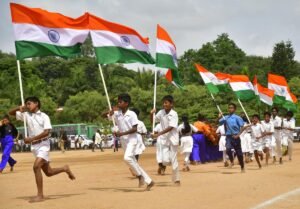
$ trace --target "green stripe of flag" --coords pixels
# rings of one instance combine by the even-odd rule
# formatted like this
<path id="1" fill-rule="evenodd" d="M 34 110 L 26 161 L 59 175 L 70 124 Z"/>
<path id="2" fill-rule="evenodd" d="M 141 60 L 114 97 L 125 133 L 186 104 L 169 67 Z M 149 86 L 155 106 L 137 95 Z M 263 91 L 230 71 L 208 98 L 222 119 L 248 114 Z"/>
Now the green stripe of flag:
<path id="1" fill-rule="evenodd" d="M 135 63 L 150 64 L 154 64 L 155 62 L 154 60 L 149 53 L 140 51 L 133 49 L 128 49 L 120 47 L 111 46 L 108 46 L 104 47 L 94 47 L 97 60 L 99 64 L 123 63 Z"/>
<path id="2" fill-rule="evenodd" d="M 81 47 L 80 49 L 81 44 L 77 44 L 73 46 L 67 46 L 69 47 L 53 45 L 49 44 L 36 42 L 26 41 L 15 41 L 16 53 L 17 59 L 20 60 L 27 58 L 35 57 L 54 56 L 58 56 L 66 58 L 74 56 L 80 53 L 81 53 Z"/>

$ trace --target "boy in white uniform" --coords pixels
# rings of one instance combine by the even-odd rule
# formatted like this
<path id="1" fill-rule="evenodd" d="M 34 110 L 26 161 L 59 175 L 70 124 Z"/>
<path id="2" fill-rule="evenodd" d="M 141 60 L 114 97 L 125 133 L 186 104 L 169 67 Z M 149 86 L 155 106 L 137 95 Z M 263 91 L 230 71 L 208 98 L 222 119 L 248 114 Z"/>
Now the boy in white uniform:
<path id="1" fill-rule="evenodd" d="M 169 143 L 164 137 L 160 136 L 156 138 L 156 157 L 158 165 L 158 171 L 157 171 L 159 175 L 163 175 L 165 174 L 166 166 L 170 164 L 170 158 Z M 156 125 L 154 129 L 154 133 L 156 134 L 162 131 L 161 125 L 160 123 Z"/>
<path id="2" fill-rule="evenodd" d="M 160 122 L 162 129 L 162 131 L 157 133 L 152 136 L 157 139 L 161 135 L 163 140 L 167 140 L 168 145 L 169 143 L 170 157 L 172 168 L 172 180 L 178 187 L 180 184 L 179 165 L 178 163 L 177 156 L 179 141 L 179 137 L 177 129 L 178 125 L 178 117 L 177 112 L 176 112 L 171 108 L 173 108 L 174 100 L 172 96 L 170 95 L 166 95 L 168 96 L 163 97 L 163 108 L 165 109 L 160 110 L 155 116 L 155 120 L 156 122 Z M 153 109 L 150 116 L 151 122 L 153 119 L 153 115 L 156 111 L 157 110 Z"/>
<path id="3" fill-rule="evenodd" d="M 58 168 L 51 168 L 50 166 L 49 153 L 50 149 L 49 134 L 52 128 L 49 117 L 45 113 L 40 111 L 41 104 L 39 99 L 36 97 L 28 97 L 25 101 L 25 106 L 21 106 L 14 109 L 9 112 L 10 115 L 14 115 L 19 120 L 24 120 L 25 118 L 28 127 L 28 131 L 29 137 L 25 138 L 24 141 L 27 144 L 31 143 L 31 149 L 33 153 L 36 158 L 33 167 L 38 192 L 36 197 L 29 201 L 32 202 L 38 202 L 44 200 L 43 187 L 43 181 L 42 170 L 48 178 L 63 172 L 67 173 L 68 177 L 72 180 L 76 179 L 75 178 L 68 165 Z"/>
<path id="4" fill-rule="evenodd" d="M 248 125 L 248 127 L 250 127 L 252 139 L 252 146 L 254 151 L 254 155 L 258 165 L 261 170 L 261 165 L 259 157 L 263 160 L 263 154 L 262 152 L 263 148 L 262 139 L 264 136 L 264 131 L 263 127 L 259 122 L 259 116 L 255 114 L 255 115 L 252 116 L 252 124 Z"/>
<path id="5" fill-rule="evenodd" d="M 144 123 L 140 120 L 138 118 L 137 133 L 138 137 L 137 144 L 135 152 L 135 157 L 137 161 L 139 160 L 139 156 L 143 153 L 146 148 L 143 141 L 143 137 L 147 134 L 147 130 Z M 140 111 L 138 109 L 134 108 L 131 109 L 131 110 L 136 113 L 137 117 L 139 117 L 139 115 Z M 131 168 L 129 168 L 132 175 L 135 176 L 136 176 L 134 172 Z"/>
<path id="6" fill-rule="evenodd" d="M 268 160 L 270 156 L 270 149 L 273 142 L 273 144 L 275 143 L 274 132 L 274 126 L 272 122 L 270 121 L 271 115 L 269 112 L 265 112 L 264 115 L 264 119 L 261 123 L 265 131 L 264 135 L 266 136 L 263 139 L 263 150 L 266 155 L 266 165 L 268 165 Z"/>
<path id="7" fill-rule="evenodd" d="M 289 111 L 288 111 L 286 115 L 286 117 L 283 121 L 283 125 L 282 130 L 283 128 L 282 137 L 282 142 L 283 146 L 288 146 L 288 152 L 290 162 L 292 160 L 292 156 L 293 140 L 294 136 L 293 135 L 295 128 L 295 120 L 291 117 L 293 117 L 293 112 Z"/>
<path id="8" fill-rule="evenodd" d="M 198 130 L 196 127 L 189 123 L 187 115 L 183 115 L 182 117 L 182 121 L 183 123 L 179 125 L 178 130 L 179 136 L 180 134 L 181 148 L 181 152 L 184 156 L 184 166 L 183 171 L 190 171 L 189 164 L 190 164 L 190 160 L 189 160 L 191 152 L 192 152 L 193 145 L 193 141 L 192 134 L 198 132 Z"/>
<path id="9" fill-rule="evenodd" d="M 224 125 L 220 125 L 216 131 L 216 132 L 220 138 L 219 141 L 219 152 L 220 150 L 223 154 L 223 159 L 224 167 L 228 167 L 229 165 L 228 160 L 227 162 L 226 146 L 226 138 L 225 129 Z"/>
<path id="10" fill-rule="evenodd" d="M 273 163 L 277 162 L 276 161 L 276 153 L 279 158 L 279 162 L 280 164 L 284 163 L 282 161 L 282 134 L 281 136 L 282 128 L 282 118 L 278 116 L 278 108 L 274 107 L 272 109 L 271 123 L 272 122 L 274 126 L 274 134 L 276 145 L 276 147 L 273 147 L 272 152 L 273 159 Z"/>
<path id="11" fill-rule="evenodd" d="M 137 131 L 138 137 L 137 147 L 135 153 L 135 157 L 138 162 L 139 156 L 140 155 L 143 153 L 146 148 L 143 141 L 143 137 L 147 134 L 147 130 L 145 125 L 144 122 L 138 119 Z M 137 117 L 139 117 L 139 115 L 140 111 L 138 109 L 134 108 L 132 108 L 132 111 L 136 113 Z"/>
<path id="12" fill-rule="evenodd" d="M 131 97 L 126 93 L 118 95 L 118 106 L 119 110 L 117 111 L 111 110 L 109 115 L 114 117 L 119 130 L 114 132 L 115 137 L 120 137 L 123 149 L 125 150 L 124 156 L 124 160 L 129 166 L 137 176 L 139 180 L 139 188 L 145 183 L 147 184 L 146 191 L 148 191 L 154 186 L 154 182 L 152 180 L 148 175 L 140 166 L 137 161 L 135 157 L 136 150 L 138 142 L 138 135 L 137 130 L 138 122 L 137 115 L 132 111 L 128 109 L 131 101 Z"/>

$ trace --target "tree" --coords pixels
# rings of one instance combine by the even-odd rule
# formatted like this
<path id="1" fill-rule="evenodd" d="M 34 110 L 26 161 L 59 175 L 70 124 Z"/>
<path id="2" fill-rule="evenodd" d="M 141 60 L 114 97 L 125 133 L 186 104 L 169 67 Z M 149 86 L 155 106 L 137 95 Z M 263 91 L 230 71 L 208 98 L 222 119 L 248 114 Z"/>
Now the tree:
<path id="1" fill-rule="evenodd" d="M 273 51 L 271 68 L 273 73 L 281 75 L 288 79 L 292 77 L 296 72 L 294 68 L 295 66 L 295 59 L 294 61 L 295 52 L 292 46 L 291 40 L 286 42 L 282 41 L 274 45 Z"/>

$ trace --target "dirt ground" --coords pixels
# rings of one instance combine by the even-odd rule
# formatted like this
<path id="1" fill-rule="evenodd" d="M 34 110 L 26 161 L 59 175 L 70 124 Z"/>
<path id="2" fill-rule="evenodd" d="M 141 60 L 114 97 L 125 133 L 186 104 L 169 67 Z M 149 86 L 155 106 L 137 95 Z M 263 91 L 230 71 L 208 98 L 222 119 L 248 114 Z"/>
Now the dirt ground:
<path id="1" fill-rule="evenodd" d="M 150 175 L 156 183 L 152 190 L 147 192 L 137 187 L 138 183 L 137 179 L 133 178 L 122 158 L 123 150 L 115 153 L 110 149 L 102 153 L 98 150 L 94 153 L 89 150 L 60 152 L 51 152 L 51 164 L 54 168 L 68 163 L 76 176 L 76 181 L 70 181 L 65 173 L 50 178 L 44 177 L 44 193 L 47 199 L 38 203 L 29 203 L 28 200 L 36 194 L 36 186 L 32 166 L 34 158 L 31 153 L 16 153 L 12 155 L 18 162 L 15 167 L 15 171 L 11 173 L 7 167 L 0 177 L 0 209 L 21 209 L 25 208 L 36 209 L 124 209 L 166 209 L 170 208 L 175 209 L 195 208 L 208 209 L 229 208 L 233 209 L 254 208 L 258 205 L 277 196 L 291 191 L 300 188 L 300 143 L 294 143 L 293 161 L 289 162 L 285 156 L 283 165 L 274 164 L 259 170 L 255 162 L 246 165 L 246 173 L 240 173 L 239 165 L 230 169 L 224 168 L 222 162 L 210 163 L 192 166 L 189 173 L 181 172 L 181 187 L 176 187 L 171 183 L 170 166 L 165 176 L 158 176 L 155 155 L 155 147 L 148 148 L 140 159 L 140 164 Z M 280 200 L 264 208 L 272 209 L 285 208 L 296 209 L 300 208 L 300 195 L 299 193 Z M 180 154 L 179 159 L 182 168 L 182 158 Z"/>

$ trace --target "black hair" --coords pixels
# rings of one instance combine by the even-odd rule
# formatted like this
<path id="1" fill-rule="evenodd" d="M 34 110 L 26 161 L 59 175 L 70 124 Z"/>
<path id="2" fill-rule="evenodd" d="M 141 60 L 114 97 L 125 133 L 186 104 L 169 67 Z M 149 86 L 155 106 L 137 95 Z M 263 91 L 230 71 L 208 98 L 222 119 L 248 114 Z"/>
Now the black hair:
<path id="1" fill-rule="evenodd" d="M 288 111 L 286 114 L 286 116 L 293 117 L 293 115 L 294 115 L 292 111 Z"/>
<path id="2" fill-rule="evenodd" d="M 171 103 L 174 103 L 174 99 L 172 95 L 167 95 L 163 97 L 162 101 L 167 101 Z"/>
<path id="3" fill-rule="evenodd" d="M 28 101 L 33 102 L 38 104 L 38 106 L 39 110 L 41 107 L 41 103 L 38 97 L 34 96 L 30 96 L 32 97 L 27 97 L 25 100 L 25 105 Z"/>
<path id="4" fill-rule="evenodd" d="M 264 116 L 269 115 L 267 116 L 271 117 L 271 113 L 270 112 L 266 112 L 265 111 Z"/>
<path id="5" fill-rule="evenodd" d="M 272 107 L 271 111 L 272 109 L 272 111 L 275 110 L 276 110 L 277 113 L 279 110 L 277 107 Z"/>
<path id="6" fill-rule="evenodd" d="M 131 99 L 130 95 L 126 93 L 123 93 L 118 95 L 118 100 L 120 100 L 129 104 L 131 103 Z"/>
<path id="7" fill-rule="evenodd" d="M 96 132 L 100 134 L 101 134 L 101 132 L 98 128 Z M 79 134 L 79 136 L 80 136 L 80 135 Z"/>
<path id="8" fill-rule="evenodd" d="M 137 116 L 139 116 L 140 112 L 137 108 L 132 108 L 131 110 L 136 113 Z"/>
<path id="9" fill-rule="evenodd" d="M 200 113 L 199 113 L 197 117 L 198 120 L 200 121 L 204 121 L 205 120 L 205 116 Z"/>
<path id="10" fill-rule="evenodd" d="M 188 116 L 187 115 L 183 115 L 182 118 L 182 122 L 183 120 L 184 127 L 181 131 L 182 134 L 186 134 L 190 132 L 191 131 L 191 127 L 189 123 Z"/>
<path id="11" fill-rule="evenodd" d="M 231 106 L 233 106 L 236 111 L 236 104 L 234 103 L 230 103 L 229 102 L 228 107 Z"/>
<path id="12" fill-rule="evenodd" d="M 3 115 L 2 119 L 5 119 L 10 120 L 10 118 L 8 114 L 4 114 L 6 115 Z"/>
<path id="13" fill-rule="evenodd" d="M 249 123 L 249 121 L 247 117 L 245 116 L 240 117 L 242 118 L 244 122 Z"/>
<path id="14" fill-rule="evenodd" d="M 260 116 L 258 114 L 254 114 L 253 116 L 252 114 L 252 118 L 258 118 L 256 119 L 260 120 Z"/>

